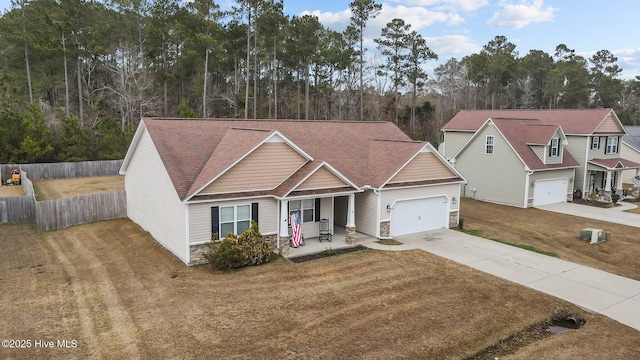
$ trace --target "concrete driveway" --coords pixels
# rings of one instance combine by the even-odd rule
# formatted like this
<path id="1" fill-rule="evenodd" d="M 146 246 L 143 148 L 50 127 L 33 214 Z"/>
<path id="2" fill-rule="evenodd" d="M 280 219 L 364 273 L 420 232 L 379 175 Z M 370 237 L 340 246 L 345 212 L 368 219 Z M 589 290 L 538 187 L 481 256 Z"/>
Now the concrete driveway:
<path id="1" fill-rule="evenodd" d="M 636 208 L 637 206 L 633 204 L 625 202 L 619 202 L 620 206 L 609 208 L 601 208 L 597 207 L 572 203 L 560 203 L 540 206 L 536 208 L 544 210 L 593 219 L 631 226 L 640 227 L 640 214 L 637 214 L 625 212 L 625 210 Z"/>
<path id="2" fill-rule="evenodd" d="M 362 245 L 379 250 L 401 250 L 420 249 L 499 277 L 557 297 L 575 304 L 587 310 L 602 314 L 640 331 L 640 282 L 577 264 L 514 247 L 449 229 L 441 229 L 433 231 L 399 237 L 397 239 L 403 245 L 391 246 L 383 245 L 373 242 Z"/>

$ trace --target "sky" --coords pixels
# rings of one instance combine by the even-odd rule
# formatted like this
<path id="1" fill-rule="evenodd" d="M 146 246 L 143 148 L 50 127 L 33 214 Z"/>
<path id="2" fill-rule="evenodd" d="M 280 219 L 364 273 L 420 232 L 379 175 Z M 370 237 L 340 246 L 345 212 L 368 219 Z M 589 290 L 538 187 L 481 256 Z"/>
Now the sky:
<path id="1" fill-rule="evenodd" d="M 382 11 L 376 18 L 369 20 L 365 33 L 365 45 L 368 57 L 377 57 L 377 50 L 373 39 L 380 37 L 380 30 L 394 18 L 401 18 L 426 39 L 429 47 L 440 57 L 426 67 L 433 68 L 453 57 L 458 59 L 477 52 L 496 36 L 501 35 L 514 44 L 520 57 L 525 56 L 531 49 L 541 50 L 553 56 L 557 45 L 564 44 L 586 58 L 590 57 L 599 50 L 607 50 L 617 57 L 619 65 L 623 70 L 619 78 L 630 79 L 640 76 L 640 1 L 635 0 L 402 0 L 375 0 L 382 5 Z M 315 14 L 324 26 L 342 32 L 349 23 L 350 12 L 349 7 L 350 0 L 284 0 L 285 14 L 290 15 Z M 236 1 L 226 0 L 216 0 L 222 9 L 228 8 Z M 8 9 L 11 0 L 0 0 L 0 12 Z"/>

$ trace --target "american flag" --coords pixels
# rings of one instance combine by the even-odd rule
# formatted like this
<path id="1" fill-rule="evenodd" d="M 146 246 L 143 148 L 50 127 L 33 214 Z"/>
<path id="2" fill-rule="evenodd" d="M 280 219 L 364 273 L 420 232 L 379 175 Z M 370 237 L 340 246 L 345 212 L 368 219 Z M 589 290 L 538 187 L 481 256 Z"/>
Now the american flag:
<path id="1" fill-rule="evenodd" d="M 302 237 L 300 220 L 301 220 L 301 210 L 296 210 L 291 213 L 290 218 L 290 223 L 292 234 L 291 242 L 294 248 L 300 245 Z"/>

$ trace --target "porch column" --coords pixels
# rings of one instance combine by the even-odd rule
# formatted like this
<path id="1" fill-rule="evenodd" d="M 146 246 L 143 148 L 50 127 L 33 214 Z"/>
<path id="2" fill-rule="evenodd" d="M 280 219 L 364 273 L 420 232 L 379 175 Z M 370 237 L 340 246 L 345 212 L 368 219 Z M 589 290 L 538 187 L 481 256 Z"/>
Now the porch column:
<path id="1" fill-rule="evenodd" d="M 607 174 L 604 191 L 604 199 L 607 203 L 611 201 L 611 188 L 612 172 L 611 170 L 607 170 Z"/>
<path id="2" fill-rule="evenodd" d="M 356 230 L 355 221 L 355 194 L 350 194 L 348 200 L 347 222 L 345 227 L 346 233 L 346 237 L 345 242 L 349 244 L 355 244 L 355 234 Z"/>
<path id="3" fill-rule="evenodd" d="M 280 203 L 280 215 L 279 238 L 279 254 L 282 256 L 286 256 L 289 251 L 289 243 L 288 220 L 288 201 L 282 200 Z"/>

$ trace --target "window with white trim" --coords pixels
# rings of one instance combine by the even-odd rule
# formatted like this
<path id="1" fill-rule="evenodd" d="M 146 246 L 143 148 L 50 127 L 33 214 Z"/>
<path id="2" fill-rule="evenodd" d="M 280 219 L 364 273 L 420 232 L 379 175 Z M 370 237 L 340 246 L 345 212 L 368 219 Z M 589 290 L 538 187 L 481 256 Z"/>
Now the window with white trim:
<path id="1" fill-rule="evenodd" d="M 494 154 L 495 138 L 495 136 L 491 135 L 487 135 L 486 138 L 485 150 L 485 154 Z"/>
<path id="2" fill-rule="evenodd" d="M 307 199 L 303 200 L 297 200 L 289 201 L 289 216 L 293 211 L 301 210 L 301 223 L 314 222 L 315 220 L 315 199 Z"/>
<path id="3" fill-rule="evenodd" d="M 220 207 L 219 220 L 220 237 L 221 239 L 231 232 L 235 234 L 241 234 L 251 226 L 251 205 L 235 205 L 233 206 L 224 206 Z"/>
<path id="4" fill-rule="evenodd" d="M 600 137 L 596 136 L 593 136 L 591 140 L 591 149 L 599 149 L 600 145 L 599 143 Z"/>
<path id="5" fill-rule="evenodd" d="M 560 147 L 559 138 L 553 138 L 550 145 L 549 154 L 550 157 L 558 157 L 559 155 Z"/>
<path id="6" fill-rule="evenodd" d="M 614 154 L 618 153 L 618 144 L 619 138 L 616 136 L 609 136 L 606 143 L 605 154 Z"/>

